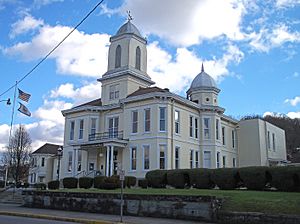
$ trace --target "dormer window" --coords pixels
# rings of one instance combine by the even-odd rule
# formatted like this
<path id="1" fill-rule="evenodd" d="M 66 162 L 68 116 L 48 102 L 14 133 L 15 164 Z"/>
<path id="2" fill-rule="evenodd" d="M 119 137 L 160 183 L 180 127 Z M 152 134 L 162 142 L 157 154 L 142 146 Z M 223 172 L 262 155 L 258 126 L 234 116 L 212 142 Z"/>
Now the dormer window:
<path id="1" fill-rule="evenodd" d="M 209 98 L 206 98 L 206 102 L 209 102 Z"/>
<path id="2" fill-rule="evenodd" d="M 116 85 L 112 85 L 110 86 L 109 99 L 111 100 L 118 99 L 119 97 L 119 86 L 117 83 Z"/>
<path id="3" fill-rule="evenodd" d="M 135 68 L 139 70 L 141 69 L 141 51 L 139 45 L 136 49 L 136 59 Z"/>
<path id="4" fill-rule="evenodd" d="M 115 60 L 115 68 L 117 68 L 121 67 L 121 47 L 119 44 L 116 49 Z"/>

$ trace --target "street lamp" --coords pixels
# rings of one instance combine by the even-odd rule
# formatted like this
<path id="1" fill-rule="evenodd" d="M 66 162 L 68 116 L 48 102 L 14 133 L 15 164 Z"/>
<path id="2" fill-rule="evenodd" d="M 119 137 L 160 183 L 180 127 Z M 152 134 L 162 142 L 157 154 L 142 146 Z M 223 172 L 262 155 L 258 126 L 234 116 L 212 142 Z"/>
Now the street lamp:
<path id="1" fill-rule="evenodd" d="M 11 102 L 9 97 L 7 100 L 0 100 L 0 102 L 6 102 L 7 105 L 11 105 Z"/>
<path id="2" fill-rule="evenodd" d="M 59 147 L 57 150 L 58 161 L 57 172 L 57 180 L 59 180 L 60 170 L 60 162 L 62 154 L 63 149 L 61 148 L 63 147 Z"/>

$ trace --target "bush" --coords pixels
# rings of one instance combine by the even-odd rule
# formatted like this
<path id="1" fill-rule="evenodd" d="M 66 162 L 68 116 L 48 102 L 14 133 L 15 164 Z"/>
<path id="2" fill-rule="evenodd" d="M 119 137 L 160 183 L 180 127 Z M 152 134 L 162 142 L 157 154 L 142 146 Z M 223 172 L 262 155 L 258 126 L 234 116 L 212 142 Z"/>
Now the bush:
<path id="1" fill-rule="evenodd" d="M 64 188 L 77 188 L 78 183 L 78 179 L 74 177 L 67 177 L 63 179 L 63 184 Z"/>
<path id="2" fill-rule="evenodd" d="M 137 178 L 133 176 L 125 176 L 125 180 L 124 183 L 125 181 L 125 186 L 129 188 L 131 188 L 131 187 L 136 185 L 136 182 Z"/>
<path id="3" fill-rule="evenodd" d="M 213 183 L 211 179 L 211 170 L 203 168 L 196 168 L 198 169 L 193 169 L 189 170 L 188 174 L 189 174 L 190 185 L 195 188 L 202 189 L 209 189 L 213 187 Z"/>
<path id="4" fill-rule="evenodd" d="M 166 186 L 167 180 L 167 171 L 165 170 L 154 170 L 146 173 L 146 176 L 145 176 L 148 181 L 149 186 L 153 187 L 154 188 L 164 188 Z"/>
<path id="5" fill-rule="evenodd" d="M 265 187 L 267 183 L 267 167 L 242 167 L 244 168 L 239 168 L 238 171 L 241 179 L 245 187 L 247 187 L 248 190 L 263 190 Z"/>
<path id="6" fill-rule="evenodd" d="M 142 188 L 147 188 L 148 186 L 148 180 L 146 179 L 139 179 L 138 182 L 138 186 Z"/>
<path id="7" fill-rule="evenodd" d="M 0 180 L 0 188 L 4 188 L 5 184 L 5 181 Z"/>
<path id="8" fill-rule="evenodd" d="M 37 183 L 33 186 L 37 189 L 42 190 L 46 190 L 46 184 L 44 183 Z"/>
<path id="9" fill-rule="evenodd" d="M 56 180 L 48 182 L 48 189 L 52 190 L 59 189 L 60 182 L 58 181 L 60 180 Z"/>
<path id="10" fill-rule="evenodd" d="M 29 187 L 29 183 L 28 182 L 24 182 L 23 185 L 24 188 L 28 188 Z"/>
<path id="11" fill-rule="evenodd" d="M 83 188 L 88 189 L 92 187 L 93 185 L 93 183 L 94 179 L 90 177 L 80 177 L 79 180 L 79 188 Z"/>
<path id="12" fill-rule="evenodd" d="M 99 176 L 94 178 L 94 187 L 100 189 L 104 189 L 109 190 L 116 189 L 120 187 L 120 180 L 119 182 L 118 176 L 107 177 L 101 176 Z"/>
<path id="13" fill-rule="evenodd" d="M 220 189 L 225 190 L 231 190 L 236 188 L 241 181 L 239 176 L 238 171 L 236 168 L 221 168 L 213 170 L 212 171 L 212 176 L 211 174 L 212 180 Z"/>
<path id="14" fill-rule="evenodd" d="M 272 186 L 276 188 L 280 191 L 300 191 L 300 167 L 271 167 L 268 169 L 272 177 L 271 184 Z"/>
<path id="15" fill-rule="evenodd" d="M 96 176 L 94 179 L 94 188 L 96 188 L 100 189 L 102 185 L 104 182 L 104 180 L 107 178 L 104 176 Z"/>
<path id="16" fill-rule="evenodd" d="M 168 170 L 167 173 L 167 184 L 173 187 L 182 189 L 188 186 L 190 186 L 189 176 L 188 174 L 188 170 L 184 169 L 177 169 L 173 170 Z"/>

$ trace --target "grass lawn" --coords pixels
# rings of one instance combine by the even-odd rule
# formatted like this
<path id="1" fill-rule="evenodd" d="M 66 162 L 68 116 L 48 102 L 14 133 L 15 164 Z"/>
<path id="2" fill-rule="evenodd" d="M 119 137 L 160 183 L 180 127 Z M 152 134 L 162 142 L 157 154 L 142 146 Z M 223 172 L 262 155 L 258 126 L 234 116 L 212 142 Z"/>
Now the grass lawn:
<path id="1" fill-rule="evenodd" d="M 257 191 L 235 190 L 219 190 L 197 189 L 130 189 L 125 188 L 124 191 L 125 194 L 145 194 L 168 195 L 206 195 L 215 196 L 226 199 L 222 209 L 228 211 L 253 212 L 262 212 L 272 214 L 293 214 L 300 215 L 300 193 L 286 192 L 277 192 Z M 114 190 L 86 189 L 70 189 L 66 190 L 54 190 L 57 191 L 80 192 L 86 192 L 116 193 L 120 193 L 120 189 Z"/>

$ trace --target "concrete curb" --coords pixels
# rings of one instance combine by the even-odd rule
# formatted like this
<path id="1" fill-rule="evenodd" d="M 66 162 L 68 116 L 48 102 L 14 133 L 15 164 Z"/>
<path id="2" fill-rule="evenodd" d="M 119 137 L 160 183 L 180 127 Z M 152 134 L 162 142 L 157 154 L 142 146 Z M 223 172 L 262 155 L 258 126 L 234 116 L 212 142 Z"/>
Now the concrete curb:
<path id="1" fill-rule="evenodd" d="M 63 217 L 47 215 L 36 214 L 28 213 L 24 213 L 5 211 L 0 211 L 0 215 L 16 216 L 21 217 L 25 217 L 41 219 L 53 220 L 60 221 L 73 222 L 85 224 L 115 224 L 120 222 L 114 222 L 99 220 L 94 220 L 78 218 Z"/>

